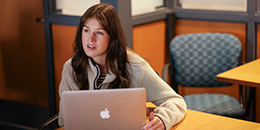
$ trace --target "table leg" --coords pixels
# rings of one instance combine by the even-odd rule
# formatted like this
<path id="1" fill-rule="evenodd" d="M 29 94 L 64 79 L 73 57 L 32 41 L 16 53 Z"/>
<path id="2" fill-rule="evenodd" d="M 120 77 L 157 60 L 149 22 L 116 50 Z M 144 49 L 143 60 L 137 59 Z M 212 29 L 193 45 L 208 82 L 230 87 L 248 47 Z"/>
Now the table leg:
<path id="1" fill-rule="evenodd" d="M 256 119 L 256 88 L 252 87 L 246 87 L 246 88 L 248 91 L 246 94 L 247 99 L 246 104 L 246 110 L 245 115 L 247 119 L 247 120 L 252 121 L 254 121 L 255 123 Z"/>

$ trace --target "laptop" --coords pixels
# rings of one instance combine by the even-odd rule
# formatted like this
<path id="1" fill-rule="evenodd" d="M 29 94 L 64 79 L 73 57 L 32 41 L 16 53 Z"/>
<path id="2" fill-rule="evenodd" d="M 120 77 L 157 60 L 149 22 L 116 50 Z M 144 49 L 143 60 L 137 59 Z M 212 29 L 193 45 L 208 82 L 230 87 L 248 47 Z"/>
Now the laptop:
<path id="1" fill-rule="evenodd" d="M 65 130 L 105 130 L 103 129 L 110 130 L 141 130 L 146 123 L 146 90 L 143 88 L 126 88 L 122 89 L 116 89 L 94 90 L 67 91 L 62 92 L 62 99 L 64 122 L 64 126 Z"/>

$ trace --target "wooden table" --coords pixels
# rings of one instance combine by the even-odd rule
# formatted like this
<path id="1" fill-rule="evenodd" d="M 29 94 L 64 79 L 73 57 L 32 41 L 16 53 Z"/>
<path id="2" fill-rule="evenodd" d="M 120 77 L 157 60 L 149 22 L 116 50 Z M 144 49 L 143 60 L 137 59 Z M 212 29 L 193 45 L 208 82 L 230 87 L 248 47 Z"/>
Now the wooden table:
<path id="1" fill-rule="evenodd" d="M 247 86 L 256 87 L 260 87 L 260 59 L 258 59 L 253 61 L 252 61 L 243 65 L 239 66 L 235 68 L 222 73 L 217 75 L 217 80 L 220 81 L 232 83 L 239 84 Z"/>
<path id="2" fill-rule="evenodd" d="M 171 130 L 260 130 L 260 124 L 258 123 L 241 120 L 227 117 L 210 114 L 196 111 L 191 110 L 187 110 L 186 117 L 178 124 L 174 126 Z"/>
<path id="3" fill-rule="evenodd" d="M 231 83 L 240 84 L 240 85 L 249 86 L 249 91 L 248 98 L 246 102 L 246 116 L 250 116 L 248 117 L 253 119 L 248 119 L 254 121 L 256 120 L 256 88 L 254 87 L 260 87 L 260 59 L 256 59 L 256 60 L 249 62 L 245 64 L 232 69 L 217 75 L 217 80 L 220 81 Z M 252 113 L 252 115 L 249 114 L 250 110 Z"/>
<path id="4" fill-rule="evenodd" d="M 231 118 L 215 115 L 201 112 L 191 110 L 187 110 L 187 112 L 185 118 L 178 124 L 171 128 L 171 130 L 216 130 L 214 129 L 223 130 L 260 130 L 260 123 L 257 123 Z M 60 127 L 62 128 L 55 129 L 58 130 L 64 130 L 64 127 Z"/>

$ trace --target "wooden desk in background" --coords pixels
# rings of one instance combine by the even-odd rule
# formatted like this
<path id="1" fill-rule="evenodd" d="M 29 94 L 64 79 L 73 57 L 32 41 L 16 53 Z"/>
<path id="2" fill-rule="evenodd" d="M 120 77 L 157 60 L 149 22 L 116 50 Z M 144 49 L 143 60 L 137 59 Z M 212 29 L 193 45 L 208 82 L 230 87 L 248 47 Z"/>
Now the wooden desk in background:
<path id="1" fill-rule="evenodd" d="M 260 89 L 260 59 L 255 59 L 257 60 L 252 61 L 240 66 L 217 75 L 217 80 L 220 81 L 231 83 L 240 84 L 240 85 L 249 86 L 249 94 L 248 98 L 246 102 L 246 113 L 247 117 L 249 115 L 252 119 L 249 120 L 256 121 L 256 109 L 260 107 L 260 106 L 256 106 L 256 88 L 253 87 L 259 87 Z M 249 112 L 252 112 L 252 115 L 249 114 Z"/>
<path id="2" fill-rule="evenodd" d="M 178 124 L 171 128 L 171 130 L 213 130 L 217 129 L 222 130 L 222 129 L 229 130 L 260 130 L 260 123 L 256 123 L 247 121 L 230 118 L 216 115 L 200 112 L 191 110 L 187 110 L 187 112 L 185 118 Z M 154 108 L 154 105 L 149 103 L 148 102 L 147 107 Z M 58 130 L 64 130 L 64 127 L 60 127 L 62 128 L 55 129 Z M 147 122 L 149 122 L 149 121 L 147 117 Z"/>
<path id="3" fill-rule="evenodd" d="M 258 59 L 253 61 L 252 61 L 243 65 L 239 66 L 235 68 L 222 73 L 217 75 L 217 80 L 220 81 L 231 83 L 239 84 L 247 86 L 256 87 L 260 87 L 260 59 Z"/>

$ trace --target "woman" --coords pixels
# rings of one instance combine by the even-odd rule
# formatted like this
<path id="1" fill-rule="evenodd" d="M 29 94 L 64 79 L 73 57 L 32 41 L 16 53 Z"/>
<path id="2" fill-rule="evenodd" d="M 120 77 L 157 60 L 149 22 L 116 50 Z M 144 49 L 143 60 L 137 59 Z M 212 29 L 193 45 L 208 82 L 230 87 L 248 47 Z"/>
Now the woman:
<path id="1" fill-rule="evenodd" d="M 63 65 L 62 77 L 59 88 L 59 92 L 60 96 L 63 91 L 88 90 L 101 89 L 124 88 L 144 87 L 147 92 L 147 101 L 153 102 L 157 107 L 150 115 L 151 121 L 142 128 L 145 129 L 161 129 L 159 130 L 169 129 L 174 125 L 181 121 L 185 115 L 186 111 L 186 105 L 182 97 L 174 92 L 154 71 L 146 61 L 129 49 L 127 47 L 127 42 L 119 19 L 113 6 L 106 4 L 98 4 L 89 8 L 80 19 L 74 44 L 74 56 Z M 63 123 L 62 109 L 60 104 L 59 123 L 62 127 Z"/>

